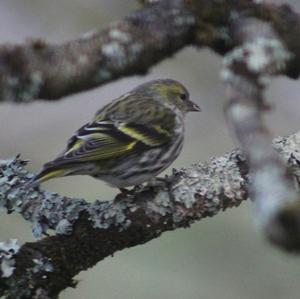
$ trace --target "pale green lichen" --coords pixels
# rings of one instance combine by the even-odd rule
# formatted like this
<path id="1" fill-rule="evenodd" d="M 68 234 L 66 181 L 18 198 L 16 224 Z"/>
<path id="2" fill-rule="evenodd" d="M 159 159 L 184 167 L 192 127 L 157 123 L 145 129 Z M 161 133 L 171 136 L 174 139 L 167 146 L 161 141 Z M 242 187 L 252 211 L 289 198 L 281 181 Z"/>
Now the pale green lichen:
<path id="1" fill-rule="evenodd" d="M 126 214 L 126 210 L 132 206 L 129 202 L 120 203 L 115 205 L 111 202 L 96 202 L 92 204 L 87 204 L 83 199 L 69 199 L 47 191 L 42 191 L 38 189 L 34 190 L 28 190 L 22 186 L 31 176 L 21 167 L 22 161 L 16 159 L 8 161 L 0 161 L 0 175 L 2 174 L 1 180 L 0 197 L 0 206 L 3 210 L 16 211 L 21 212 L 24 218 L 32 222 L 32 230 L 35 237 L 40 239 L 49 228 L 54 229 L 60 234 L 68 234 L 72 232 L 73 225 L 83 211 L 90 213 L 90 218 L 94 223 L 94 227 L 103 228 L 107 228 L 113 225 L 122 230 L 126 229 L 131 223 Z M 11 180 L 17 185 L 10 185 Z"/>
<path id="2" fill-rule="evenodd" d="M 147 201 L 147 203 L 146 214 L 151 217 L 154 215 L 162 217 L 167 215 L 168 214 L 172 213 L 171 203 L 170 198 L 169 191 L 167 190 L 160 190 L 152 200 Z"/>
<path id="3" fill-rule="evenodd" d="M 174 21 L 177 26 L 179 26 L 190 25 L 188 26 L 195 24 L 196 18 L 193 16 L 177 16 Z"/>
<path id="4" fill-rule="evenodd" d="M 107 57 L 111 59 L 116 57 L 120 57 L 123 59 L 125 55 L 122 47 L 119 42 L 115 41 L 110 41 L 112 42 L 103 45 L 102 48 L 102 53 Z"/>
<path id="5" fill-rule="evenodd" d="M 58 232 L 67 234 L 70 233 L 70 228 L 65 222 L 73 223 L 78 219 L 79 215 L 84 209 L 86 207 L 87 203 L 81 199 L 77 199 L 69 200 L 56 194 L 45 191 L 44 192 L 38 189 L 32 190 L 26 188 L 26 181 L 32 178 L 32 174 L 28 173 L 23 167 L 25 163 L 18 158 L 8 161 L 0 161 L 0 176 L 1 180 L 0 197 L 0 207 L 2 211 L 15 211 L 21 213 L 24 218 L 31 221 L 33 233 L 36 238 L 40 238 L 49 228 L 53 229 L 57 228 Z"/>
<path id="6" fill-rule="evenodd" d="M 100 82 L 108 80 L 112 77 L 112 75 L 110 71 L 106 69 L 102 68 L 101 68 L 97 74 L 95 78 L 96 83 L 97 82 Z"/>
<path id="7" fill-rule="evenodd" d="M 234 73 L 228 68 L 223 68 L 220 73 L 220 76 L 221 80 L 226 81 L 232 81 L 234 76 Z"/>
<path id="8" fill-rule="evenodd" d="M 33 266 L 32 271 L 33 273 L 46 272 L 53 272 L 54 270 L 53 264 L 50 258 L 44 257 L 39 257 L 41 258 L 37 258 L 33 259 L 34 267 Z"/>
<path id="9" fill-rule="evenodd" d="M 227 113 L 231 115 L 231 117 L 237 121 L 241 121 L 245 119 L 247 119 L 256 113 L 256 107 L 254 106 L 246 105 L 243 103 L 235 103 L 235 104 L 231 106 L 229 112 Z"/>
<path id="10" fill-rule="evenodd" d="M 15 270 L 15 266 L 14 268 L 15 262 L 14 257 L 18 252 L 20 248 L 20 246 L 17 239 L 12 239 L 2 242 L 0 242 L 0 277 L 6 278 L 11 276 Z"/>
<path id="11" fill-rule="evenodd" d="M 222 42 L 224 42 L 226 44 L 231 44 L 232 42 L 232 36 L 230 32 L 230 29 L 227 27 L 221 27 L 218 31 L 218 32 L 220 36 L 221 39 L 222 37 Z"/>
<path id="12" fill-rule="evenodd" d="M 126 201 L 121 201 L 116 204 L 112 202 L 105 202 L 97 201 L 88 206 L 87 210 L 90 216 L 89 218 L 93 223 L 93 228 L 106 229 L 113 226 L 118 228 L 120 232 L 127 228 L 132 222 L 127 218 L 126 212 L 129 208 Z"/>
<path id="13" fill-rule="evenodd" d="M 8 86 L 13 88 L 19 85 L 19 78 L 17 77 L 8 77 L 7 80 L 7 84 Z"/>
<path id="14" fill-rule="evenodd" d="M 137 56 L 140 55 L 140 54 L 144 48 L 143 44 L 137 42 L 130 45 L 129 50 L 129 57 L 131 61 L 134 59 L 136 59 Z"/>
<path id="15" fill-rule="evenodd" d="M 106 59 L 112 62 L 112 68 L 123 68 L 126 64 L 134 62 L 144 49 L 143 43 L 135 42 L 131 44 L 124 43 L 124 41 L 114 39 L 106 44 L 102 45 L 102 53 Z M 109 70 L 101 69 L 98 77 L 104 80 L 109 79 L 111 75 Z"/>
<path id="16" fill-rule="evenodd" d="M 228 154 L 223 157 L 217 158 L 211 158 L 208 163 L 194 165 L 190 168 L 183 169 L 174 174 L 177 178 L 176 182 L 172 185 L 172 192 L 175 202 L 183 206 L 185 209 L 177 209 L 177 212 L 174 216 L 174 222 L 182 222 L 188 214 L 193 215 L 192 219 L 199 218 L 206 214 L 213 215 L 219 212 L 223 205 L 222 199 L 227 198 L 232 204 L 245 200 L 245 188 L 246 182 L 240 173 L 236 158 L 239 157 L 239 153 L 235 151 L 235 154 Z M 200 200 L 202 208 L 193 210 L 193 207 L 199 203 Z M 194 216 L 198 213 L 197 217 Z"/>
<path id="17" fill-rule="evenodd" d="M 299 167 L 300 163 L 300 131 L 287 137 L 278 137 L 273 140 L 273 145 L 278 152 L 280 153 L 282 158 L 286 164 L 288 164 L 296 175 L 300 176 L 300 171 Z"/>
<path id="18" fill-rule="evenodd" d="M 82 34 L 79 38 L 79 40 L 87 40 L 91 39 L 97 35 L 98 33 L 99 32 L 95 30 L 91 30 L 91 31 L 86 32 Z"/>
<path id="19" fill-rule="evenodd" d="M 89 61 L 88 56 L 86 55 L 79 55 L 78 60 L 78 64 L 83 65 L 88 63 Z"/>
<path id="20" fill-rule="evenodd" d="M 39 71 L 35 71 L 31 73 L 29 77 L 29 83 L 26 84 L 21 92 L 18 93 L 19 98 L 20 96 L 20 101 L 24 101 L 26 102 L 30 101 L 35 98 L 38 94 L 40 90 L 40 88 L 43 83 L 42 73 Z"/>
<path id="21" fill-rule="evenodd" d="M 59 221 L 55 229 L 55 231 L 59 234 L 68 234 L 72 232 L 72 223 L 70 223 L 67 219 L 63 219 Z"/>
<path id="22" fill-rule="evenodd" d="M 120 41 L 126 43 L 130 42 L 132 39 L 129 33 L 122 31 L 121 31 L 118 29 L 113 29 L 109 32 L 109 36 L 113 39 L 119 40 Z"/>
<path id="23" fill-rule="evenodd" d="M 3 87 L 1 91 L 1 96 L 5 101 L 26 102 L 30 101 L 37 96 L 43 83 L 43 79 L 41 71 L 36 70 L 29 74 L 27 80 L 14 76 L 10 76 L 6 78 L 6 86 Z"/>
<path id="24" fill-rule="evenodd" d="M 266 74 L 270 74 L 277 73 L 283 70 L 288 62 L 292 57 L 292 55 L 283 44 L 280 40 L 275 38 L 258 37 L 250 42 L 245 42 L 241 47 L 237 47 L 224 57 L 223 64 L 222 77 L 224 81 L 230 80 L 231 76 L 229 69 L 234 62 L 240 62 L 245 63 L 249 70 L 256 73 Z"/>
<path id="25" fill-rule="evenodd" d="M 283 70 L 285 66 L 287 61 L 291 58 L 291 54 L 288 51 L 280 41 L 276 39 L 271 39 L 260 37 L 251 42 L 244 45 L 245 50 L 249 51 L 249 58 L 247 62 L 249 69 L 256 72 L 262 72 L 270 67 L 274 71 L 278 71 Z"/>
<path id="26" fill-rule="evenodd" d="M 260 199 L 256 201 L 256 208 L 259 215 L 260 225 L 268 225 L 272 219 L 275 219 L 276 215 L 291 203 L 297 202 L 299 198 L 293 187 L 291 183 L 289 187 L 285 182 L 285 184 L 277 183 L 275 182 L 283 182 L 286 177 L 286 173 L 284 168 L 280 168 L 276 163 L 269 163 L 260 166 L 259 170 L 257 170 L 253 178 L 252 183 L 252 188 L 255 195 L 255 198 Z"/>

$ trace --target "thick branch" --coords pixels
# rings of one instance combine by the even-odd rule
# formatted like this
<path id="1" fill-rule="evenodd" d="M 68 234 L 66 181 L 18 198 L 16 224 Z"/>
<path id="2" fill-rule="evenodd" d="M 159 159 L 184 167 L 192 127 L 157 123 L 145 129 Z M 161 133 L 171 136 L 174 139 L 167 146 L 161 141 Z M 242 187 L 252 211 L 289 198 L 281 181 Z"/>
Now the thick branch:
<path id="1" fill-rule="evenodd" d="M 271 136 L 264 124 L 262 118 L 264 111 L 268 108 L 263 98 L 263 91 L 270 76 L 277 74 L 284 69 L 291 55 L 282 43 L 270 24 L 253 19 L 241 19 L 234 22 L 236 40 L 242 44 L 225 57 L 223 74 L 227 90 L 228 104 L 226 110 L 228 118 L 249 161 L 250 170 L 253 174 L 251 188 L 257 209 L 257 217 L 265 230 L 269 239 L 278 244 L 289 249 L 300 249 L 300 201 L 298 192 L 295 188 L 292 176 L 288 171 L 279 156 L 271 146 Z"/>
<path id="2" fill-rule="evenodd" d="M 0 279 L 0 293 L 6 293 L 8 298 L 17 298 L 16 294 L 21 298 L 32 298 L 39 292 L 51 298 L 56 298 L 60 291 L 73 284 L 72 278 L 81 271 L 93 266 L 99 261 L 119 250 L 147 242 L 152 239 L 158 237 L 162 232 L 189 226 L 194 221 L 213 216 L 229 207 L 237 206 L 244 200 L 248 198 L 247 186 L 248 168 L 243 155 L 238 151 L 234 151 L 220 158 L 212 158 L 209 162 L 176 171 L 168 178 L 167 182 L 153 181 L 151 185 L 142 189 L 135 189 L 132 194 L 118 195 L 114 201 L 97 202 L 89 204 L 82 200 L 69 198 L 37 189 L 24 191 L 21 186 L 32 176 L 24 169 L 24 162 L 18 159 L 1 162 L 0 171 L 0 205 L 10 212 L 16 211 L 22 214 L 24 218 L 32 222 L 35 232 L 42 233 L 48 228 L 56 229 L 59 234 L 55 236 L 45 238 L 37 242 L 24 244 L 15 256 L 13 265 L 16 269 L 12 276 Z M 276 146 L 286 161 L 299 174 L 299 168 L 300 158 L 297 152 L 297 147 L 300 143 L 300 132 L 287 138 L 276 139 Z"/>
<path id="3" fill-rule="evenodd" d="M 111 24 L 106 29 L 85 34 L 79 38 L 61 45 L 51 45 L 42 40 L 30 40 L 24 45 L 5 45 L 0 48 L 0 91 L 0 100 L 26 101 L 33 98 L 56 99 L 74 93 L 92 88 L 124 76 L 140 74 L 145 74 L 150 66 L 173 54 L 184 46 L 191 43 L 192 30 L 195 26 L 195 18 L 181 0 L 171 1 L 163 1 L 154 5 L 150 5 L 129 15 L 122 20 Z"/>
<path id="4" fill-rule="evenodd" d="M 220 53 L 226 53 L 236 45 L 230 25 L 231 19 L 237 15 L 255 16 L 270 23 L 293 54 L 293 59 L 285 72 L 288 76 L 298 77 L 300 68 L 300 40 L 293 37 L 300 36 L 300 17 L 287 6 L 277 6 L 270 4 L 258 4 L 258 1 L 246 0 L 223 0 L 217 1 L 195 0 L 163 0 L 156 1 L 133 13 L 122 20 L 112 24 L 102 31 L 86 34 L 77 39 L 61 45 L 52 45 L 40 39 L 30 40 L 25 45 L 1 45 L 0 50 L 0 100 L 23 101 L 40 98 L 47 99 L 57 99 L 67 95 L 96 87 L 113 80 L 126 76 L 146 73 L 151 66 L 175 53 L 185 46 L 193 44 L 199 46 L 208 46 Z"/>

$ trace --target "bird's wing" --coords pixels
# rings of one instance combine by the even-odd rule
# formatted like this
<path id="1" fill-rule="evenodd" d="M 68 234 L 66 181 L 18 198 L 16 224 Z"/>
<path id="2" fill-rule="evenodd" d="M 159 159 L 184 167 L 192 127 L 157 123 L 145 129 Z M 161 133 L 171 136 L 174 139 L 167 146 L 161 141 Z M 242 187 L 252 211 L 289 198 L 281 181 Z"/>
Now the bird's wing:
<path id="1" fill-rule="evenodd" d="M 155 124 L 133 123 L 120 123 L 118 126 L 118 130 L 130 137 L 143 144 L 150 147 L 160 146 L 170 141 L 172 137 L 172 132 L 165 128 L 160 124 Z"/>
<path id="2" fill-rule="evenodd" d="M 66 149 L 57 159 L 50 163 L 56 166 L 67 163 L 96 161 L 116 158 L 128 154 L 152 147 L 156 147 L 169 142 L 172 136 L 171 132 L 167 129 L 163 128 L 160 124 L 149 125 L 141 123 L 130 123 L 116 122 L 109 120 L 98 120 L 81 127 L 69 141 Z"/>

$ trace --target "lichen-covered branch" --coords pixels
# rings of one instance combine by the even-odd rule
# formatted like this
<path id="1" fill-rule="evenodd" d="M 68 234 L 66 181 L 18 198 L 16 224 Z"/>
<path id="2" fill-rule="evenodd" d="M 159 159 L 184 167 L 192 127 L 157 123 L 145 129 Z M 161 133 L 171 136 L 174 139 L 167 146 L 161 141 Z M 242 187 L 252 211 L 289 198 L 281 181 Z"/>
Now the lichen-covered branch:
<path id="1" fill-rule="evenodd" d="M 87 33 L 74 40 L 61 45 L 54 45 L 40 39 L 29 40 L 26 45 L 3 45 L 0 49 L 0 100 L 27 101 L 35 98 L 56 99 L 77 92 L 92 88 L 127 75 L 145 74 L 150 66 L 171 55 L 186 45 L 191 44 L 192 30 L 195 25 L 195 18 L 185 6 L 183 1 L 163 1 L 155 5 L 149 5 L 129 15 L 119 22 L 113 23 L 105 29 Z"/>
<path id="2" fill-rule="evenodd" d="M 24 244 L 14 258 L 15 271 L 12 276 L 0 278 L 0 290 L 6 292 L 7 298 L 32 298 L 41 291 L 51 298 L 56 298 L 61 290 L 73 284 L 72 278 L 81 271 L 93 266 L 99 261 L 119 250 L 146 242 L 157 237 L 163 232 L 189 226 L 192 222 L 213 215 L 229 207 L 238 206 L 243 200 L 247 199 L 247 185 L 245 161 L 240 152 L 236 151 L 221 158 L 213 159 L 208 163 L 196 165 L 176 172 L 164 182 L 159 180 L 142 189 L 135 189 L 132 194 L 121 194 L 113 201 L 96 202 L 88 205 L 84 200 L 64 197 L 37 189 L 33 190 L 24 190 L 22 186 L 31 177 L 24 168 L 24 162 L 18 159 L 2 162 L 0 168 L 1 177 L 0 206 L 10 212 L 16 211 L 22 214 L 24 218 L 32 222 L 35 234 L 39 236 L 49 228 L 55 229 L 58 234 L 52 237 L 48 237 L 36 242 Z"/>
<path id="3" fill-rule="evenodd" d="M 250 187 L 256 206 L 258 220 L 264 228 L 269 239 L 283 247 L 296 250 L 300 250 L 300 200 L 299 195 L 295 187 L 293 177 L 271 145 L 271 136 L 262 120 L 263 114 L 268 108 L 263 97 L 263 91 L 271 76 L 278 74 L 284 69 L 291 55 L 270 24 L 252 18 L 235 20 L 233 25 L 236 33 L 235 37 L 240 46 L 236 48 L 225 57 L 224 62 L 223 77 L 226 87 L 228 102 L 226 109 L 228 119 L 249 161 L 250 170 L 253 174 Z"/>
<path id="4" fill-rule="evenodd" d="M 300 36 L 300 18 L 288 5 L 278 6 L 260 1 L 244 0 L 223 0 L 217 1 L 195 0 L 163 0 L 161 1 L 145 1 L 145 6 L 121 20 L 110 25 L 105 29 L 82 35 L 77 39 L 61 44 L 51 44 L 41 39 L 30 39 L 27 43 L 18 45 L 8 44 L 0 46 L 0 101 L 6 100 L 24 102 L 34 99 L 57 99 L 74 93 L 93 88 L 125 76 L 147 73 L 150 67 L 188 45 L 207 46 L 222 54 L 228 52 L 236 45 L 233 36 L 233 30 L 230 26 L 231 20 L 238 15 L 245 16 L 252 16 L 269 22 L 293 55 L 288 67 L 284 69 L 284 74 L 295 78 L 299 76 L 300 64 L 300 40 L 293 37 Z"/>
<path id="5" fill-rule="evenodd" d="M 13 275 L 1 274 L 0 283 L 0 293 L 6 294 L 7 298 L 57 298 L 60 291 L 74 284 L 73 277 L 81 271 L 91 267 L 104 258 L 119 250 L 147 242 L 164 232 L 187 226 L 205 217 L 211 217 L 228 208 L 237 206 L 244 200 L 248 199 L 248 166 L 243 155 L 237 150 L 218 158 L 212 158 L 207 162 L 176 171 L 165 181 L 155 180 L 143 188 L 137 188 L 131 193 L 118 195 L 114 201 L 97 201 L 93 203 L 88 203 L 81 199 L 73 199 L 37 189 L 33 190 L 24 190 L 22 186 L 32 175 L 24 169 L 25 163 L 18 158 L 10 161 L 2 161 L 0 165 L 0 206 L 9 212 L 18 212 L 26 219 L 32 222 L 35 234 L 40 237 L 48 228 L 55 229 L 57 234 L 32 243 L 26 243 L 13 255 L 1 260 L 1 245 L 0 248 L 0 258 L 1 268 L 4 262 L 6 273 Z M 300 171 L 300 158 L 298 150 L 300 143 L 300 131 L 298 133 L 286 138 L 278 138 L 275 142 L 276 148 L 298 178 Z M 15 247 L 15 241 L 10 243 Z M 9 270 L 9 265 L 14 268 Z"/>

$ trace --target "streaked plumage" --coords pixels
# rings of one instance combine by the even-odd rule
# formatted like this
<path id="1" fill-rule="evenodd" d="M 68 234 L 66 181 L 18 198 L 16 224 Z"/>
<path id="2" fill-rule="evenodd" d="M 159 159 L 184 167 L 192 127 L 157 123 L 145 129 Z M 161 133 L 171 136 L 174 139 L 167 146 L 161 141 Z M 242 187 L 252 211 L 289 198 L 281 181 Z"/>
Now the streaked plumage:
<path id="1" fill-rule="evenodd" d="M 31 187 L 55 177 L 82 174 L 87 174 L 100 179 L 115 187 L 122 188 L 143 183 L 166 169 L 178 156 L 182 148 L 184 136 L 184 117 L 187 111 L 200 111 L 199 107 L 189 100 L 188 92 L 182 84 L 170 79 L 162 79 L 143 84 L 126 94 L 116 99 L 98 111 L 92 121 L 84 125 L 69 139 L 66 149 L 54 160 L 45 164 L 42 170 L 31 182 Z"/>

